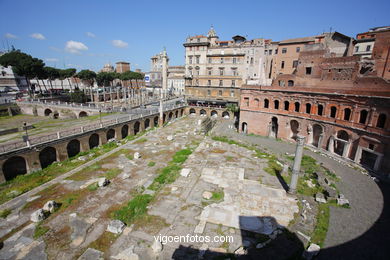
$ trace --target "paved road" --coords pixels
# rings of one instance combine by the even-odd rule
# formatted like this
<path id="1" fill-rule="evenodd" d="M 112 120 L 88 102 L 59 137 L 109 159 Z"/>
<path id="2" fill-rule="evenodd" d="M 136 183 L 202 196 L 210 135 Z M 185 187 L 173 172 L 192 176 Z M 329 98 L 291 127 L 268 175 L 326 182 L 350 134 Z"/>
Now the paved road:
<path id="1" fill-rule="evenodd" d="M 328 168 L 336 173 L 341 179 L 337 185 L 339 189 L 349 200 L 351 204 L 351 209 L 347 209 L 336 207 L 331 207 L 329 228 L 325 242 L 325 246 L 318 257 L 320 259 L 390 259 L 390 211 L 389 207 L 390 193 L 390 188 L 388 183 L 376 183 L 369 177 L 345 165 L 338 163 L 334 159 L 306 150 L 303 153 L 311 156 Z M 227 126 L 233 122 L 226 121 L 217 125 L 214 131 L 219 135 L 224 135 L 237 140 L 259 145 L 277 154 L 294 153 L 295 149 L 295 145 L 291 143 L 277 141 L 273 139 L 255 136 L 249 136 L 236 133 Z"/>

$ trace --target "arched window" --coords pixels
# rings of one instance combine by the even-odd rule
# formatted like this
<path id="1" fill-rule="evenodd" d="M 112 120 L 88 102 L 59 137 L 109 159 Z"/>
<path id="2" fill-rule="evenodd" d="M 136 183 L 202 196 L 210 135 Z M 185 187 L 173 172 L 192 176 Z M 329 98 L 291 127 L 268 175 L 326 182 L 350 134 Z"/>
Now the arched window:
<path id="1" fill-rule="evenodd" d="M 244 97 L 244 102 L 245 106 L 249 106 L 249 98 L 248 97 Z"/>
<path id="2" fill-rule="evenodd" d="M 294 81 L 292 80 L 288 80 L 288 86 L 294 86 Z"/>
<path id="3" fill-rule="evenodd" d="M 264 108 L 269 108 L 269 101 L 270 100 L 266 99 L 264 101 Z"/>
<path id="4" fill-rule="evenodd" d="M 332 106 L 330 112 L 330 117 L 335 118 L 336 116 L 337 108 L 334 106 Z"/>
<path id="5" fill-rule="evenodd" d="M 310 114 L 311 112 L 311 104 L 310 103 L 306 103 L 306 113 Z"/>
<path id="6" fill-rule="evenodd" d="M 317 114 L 321 116 L 323 115 L 323 105 L 319 104 L 318 107 Z"/>
<path id="7" fill-rule="evenodd" d="M 288 111 L 289 109 L 289 102 L 288 101 L 284 101 L 284 110 Z"/>
<path id="8" fill-rule="evenodd" d="M 368 113 L 368 111 L 366 110 L 361 110 L 360 113 L 359 123 L 364 124 L 365 124 L 367 119 Z"/>
<path id="9" fill-rule="evenodd" d="M 255 107 L 259 107 L 259 99 L 255 98 L 257 99 L 254 99 L 254 105 Z"/>
<path id="10" fill-rule="evenodd" d="M 274 109 L 279 109 L 279 102 L 280 101 L 276 100 L 274 102 Z"/>
<path id="11" fill-rule="evenodd" d="M 384 128 L 386 123 L 386 115 L 384 114 L 380 114 L 377 121 L 377 125 L 375 125 L 379 128 Z"/>
<path id="12" fill-rule="evenodd" d="M 349 121 L 351 116 L 351 109 L 347 108 L 345 108 L 344 111 L 344 120 L 345 120 Z"/>
<path id="13" fill-rule="evenodd" d="M 300 110 L 300 103 L 299 102 L 295 102 L 295 112 L 299 112 Z"/>

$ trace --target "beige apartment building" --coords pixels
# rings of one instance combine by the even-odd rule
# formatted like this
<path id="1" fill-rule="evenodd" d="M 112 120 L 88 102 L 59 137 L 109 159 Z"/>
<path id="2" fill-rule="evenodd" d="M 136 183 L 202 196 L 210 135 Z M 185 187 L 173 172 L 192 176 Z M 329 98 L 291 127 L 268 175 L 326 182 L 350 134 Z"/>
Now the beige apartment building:
<path id="1" fill-rule="evenodd" d="M 198 105 L 224 107 L 229 103 L 238 104 L 240 99 L 239 96 L 241 84 L 266 84 L 265 68 L 264 39 L 260 38 L 247 41 L 245 37 L 238 35 L 234 36 L 232 40 L 228 41 L 220 41 L 214 29 L 210 28 L 207 36 L 199 35 L 187 38 L 186 42 L 183 44 L 185 48 L 185 94 L 190 105 Z"/>

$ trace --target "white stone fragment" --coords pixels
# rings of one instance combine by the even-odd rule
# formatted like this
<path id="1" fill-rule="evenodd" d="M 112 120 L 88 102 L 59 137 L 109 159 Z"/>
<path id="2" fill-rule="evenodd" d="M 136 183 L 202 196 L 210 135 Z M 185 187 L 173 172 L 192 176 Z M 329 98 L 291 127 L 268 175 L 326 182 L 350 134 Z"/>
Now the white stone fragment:
<path id="1" fill-rule="evenodd" d="M 33 222 L 39 222 L 45 219 L 46 217 L 46 215 L 43 209 L 39 209 L 37 210 L 31 214 L 30 219 Z"/>
<path id="2" fill-rule="evenodd" d="M 212 198 L 212 193 L 208 191 L 204 191 L 202 195 L 203 198 L 208 200 Z"/>
<path id="3" fill-rule="evenodd" d="M 107 178 L 103 177 L 101 178 L 99 178 L 98 182 L 98 186 L 101 187 L 107 186 L 110 182 Z"/>
<path id="4" fill-rule="evenodd" d="M 168 135 L 167 138 L 168 141 L 172 141 L 174 139 L 172 135 Z"/>
<path id="5" fill-rule="evenodd" d="M 184 177 L 188 177 L 191 171 L 191 169 L 187 168 L 183 168 L 180 173 L 180 175 Z"/>
<path id="6" fill-rule="evenodd" d="M 320 249 L 320 246 L 316 245 L 318 244 L 310 244 L 309 248 L 303 253 L 303 258 L 308 259 L 306 260 L 310 260 L 319 253 Z"/>
<path id="7" fill-rule="evenodd" d="M 163 249 L 163 246 L 161 242 L 155 239 L 151 247 L 153 251 L 156 255 L 160 253 Z"/>
<path id="8" fill-rule="evenodd" d="M 121 234 L 125 227 L 125 225 L 122 221 L 118 220 L 112 220 L 107 227 L 107 231 L 108 231 L 115 234 Z"/>
<path id="9" fill-rule="evenodd" d="M 58 204 L 54 201 L 48 201 L 44 204 L 43 209 L 43 210 L 48 212 L 52 213 L 54 212 L 57 207 L 58 209 Z"/>
<path id="10" fill-rule="evenodd" d="M 135 152 L 134 155 L 134 159 L 138 159 L 142 157 L 141 156 L 139 152 Z"/>

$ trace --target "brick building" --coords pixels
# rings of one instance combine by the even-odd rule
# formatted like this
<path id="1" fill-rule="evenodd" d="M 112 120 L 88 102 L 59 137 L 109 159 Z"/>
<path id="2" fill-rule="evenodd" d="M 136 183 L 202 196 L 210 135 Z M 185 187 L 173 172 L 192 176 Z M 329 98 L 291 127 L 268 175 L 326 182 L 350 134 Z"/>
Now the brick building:
<path id="1" fill-rule="evenodd" d="M 338 57 L 327 48 L 312 50 L 302 50 L 299 55 L 296 70 L 291 74 L 281 74 L 276 77 L 271 86 L 255 86 L 245 85 L 241 87 L 240 126 L 240 131 L 293 141 L 297 135 L 305 136 L 307 144 L 325 150 L 379 172 L 388 173 L 390 169 L 390 83 L 388 79 L 388 56 L 390 32 L 377 34 L 373 55 L 373 59 L 363 59 L 359 56 L 342 56 Z"/>

